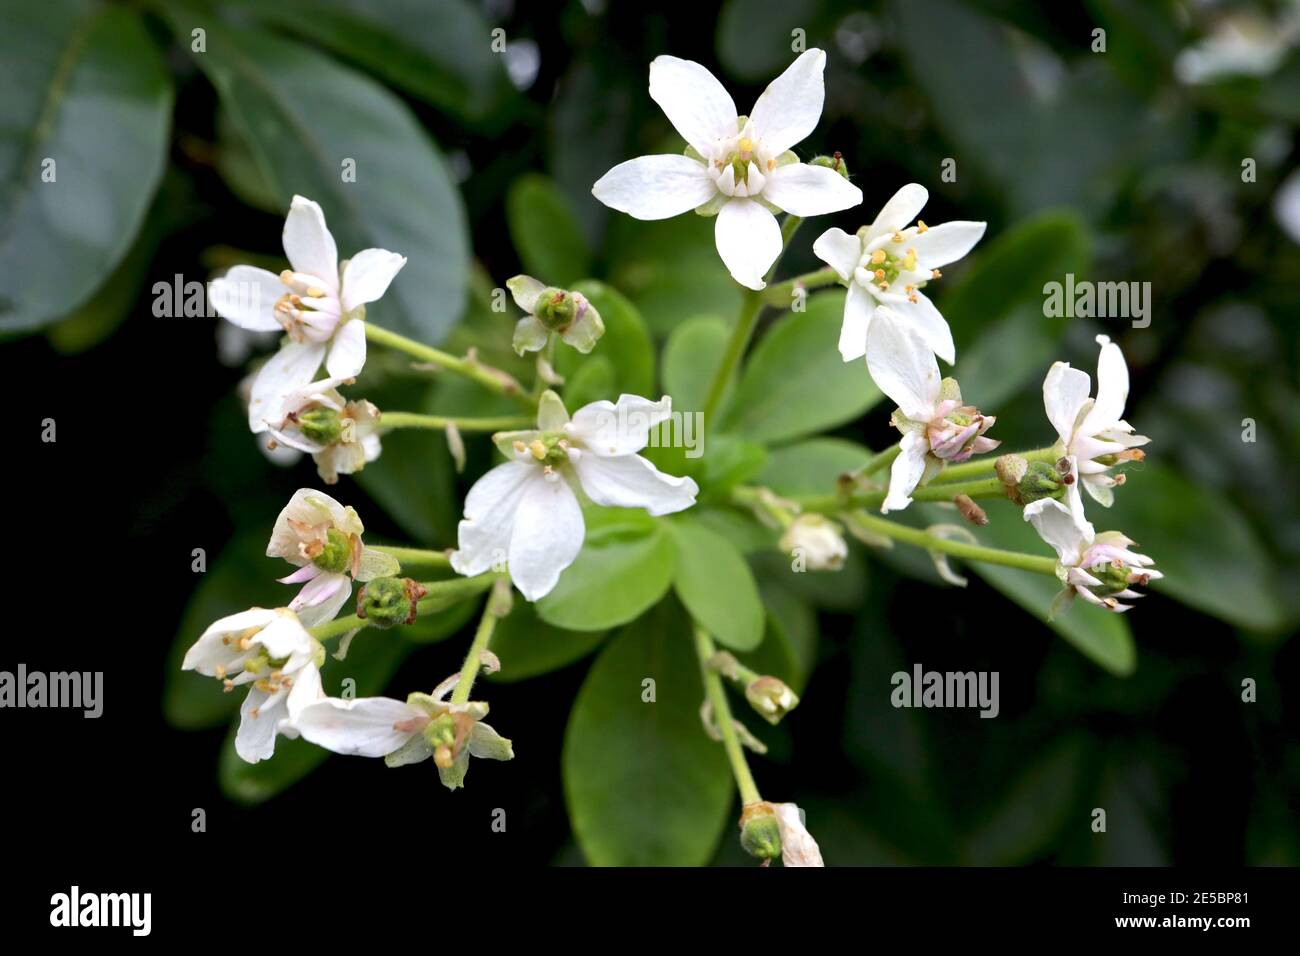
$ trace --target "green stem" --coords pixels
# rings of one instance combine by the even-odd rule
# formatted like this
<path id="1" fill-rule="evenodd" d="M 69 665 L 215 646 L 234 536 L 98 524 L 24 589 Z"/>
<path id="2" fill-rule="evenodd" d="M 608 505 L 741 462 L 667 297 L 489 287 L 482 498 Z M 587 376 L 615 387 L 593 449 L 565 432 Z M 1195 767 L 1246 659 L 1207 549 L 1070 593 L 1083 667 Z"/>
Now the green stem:
<path id="1" fill-rule="evenodd" d="M 711 427 L 713 414 L 717 411 L 722 398 L 734 372 L 749 343 L 764 303 L 762 292 L 746 288 L 743 293 L 737 319 L 732 329 L 722 357 L 710 383 L 703 410 L 703 418 L 706 428 Z M 783 222 L 781 230 L 782 252 L 769 270 L 765 279 L 772 275 L 792 237 L 802 222 L 802 218 L 788 215 Z"/>
<path id="2" fill-rule="evenodd" d="M 1055 576 L 1057 562 L 1054 558 L 1003 550 L 939 537 L 922 530 L 899 524 L 863 511 L 855 511 L 852 520 L 869 530 L 920 547 L 952 555 L 963 559 L 1000 565 Z"/>
<path id="3" fill-rule="evenodd" d="M 382 411 L 380 421 L 381 428 L 411 428 L 444 429 L 451 425 L 463 432 L 493 432 L 528 428 L 534 424 L 533 418 L 522 416 L 507 416 L 478 418 L 448 417 L 400 411 L 396 412 Z"/>
<path id="4" fill-rule="evenodd" d="M 468 702 L 473 685 L 481 667 L 482 657 L 489 644 L 499 617 L 493 606 L 493 601 L 490 597 L 485 606 L 473 641 L 462 666 L 459 679 L 450 698 L 451 704 L 464 704 Z"/>
<path id="5" fill-rule="evenodd" d="M 822 269 L 807 273 L 768 287 L 763 293 L 765 303 L 775 307 L 788 308 L 792 300 L 792 295 L 797 288 L 808 289 L 829 285 L 841 281 L 839 274 L 833 268 L 827 267 Z"/>
<path id="6" fill-rule="evenodd" d="M 1006 489 L 998 477 L 972 481 L 929 485 L 915 489 L 911 495 L 912 500 L 927 502 L 950 501 L 958 495 L 964 494 L 972 498 L 1006 497 Z M 887 496 L 886 490 L 855 493 L 847 497 L 838 494 L 814 496 L 795 497 L 791 499 L 799 504 L 803 512 L 832 513 L 852 508 L 878 508 Z"/>
<path id="7" fill-rule="evenodd" d="M 434 613 L 475 595 L 491 587 L 500 576 L 492 571 L 472 577 L 462 577 L 420 583 L 429 593 L 416 604 L 417 613 Z M 312 627 L 308 631 L 321 642 L 340 637 L 352 630 L 368 626 L 367 620 L 351 614 Z"/>
<path id="8" fill-rule="evenodd" d="M 403 564 L 416 564 L 443 567 L 449 566 L 449 558 L 446 551 L 384 545 L 373 545 L 374 549 L 390 555 Z"/>
<path id="9" fill-rule="evenodd" d="M 856 480 L 869 476 L 885 468 L 889 467 L 901 451 L 901 444 L 896 444 L 875 454 L 858 469 L 850 473 L 850 478 Z"/>
<path id="10" fill-rule="evenodd" d="M 708 663 L 717 650 L 709 633 L 697 624 L 695 628 L 695 642 L 706 691 L 737 786 L 743 806 L 762 801 L 761 797 L 746 760 L 743 749 L 735 729 L 730 708 L 720 676 Z"/>
<path id="11" fill-rule="evenodd" d="M 518 382 L 505 373 L 488 367 L 471 358 L 463 358 L 423 344 L 365 321 L 365 333 L 369 341 L 396 349 L 420 360 L 460 374 L 497 393 L 511 396 L 527 407 L 535 407 L 534 399 L 524 393 Z"/>
<path id="12" fill-rule="evenodd" d="M 946 466 L 935 482 L 948 482 L 968 479 L 987 474 L 995 469 L 997 457 L 983 457 L 956 465 Z M 1028 461 L 1056 461 L 1061 455 L 1055 445 L 1047 447 L 1011 453 Z"/>

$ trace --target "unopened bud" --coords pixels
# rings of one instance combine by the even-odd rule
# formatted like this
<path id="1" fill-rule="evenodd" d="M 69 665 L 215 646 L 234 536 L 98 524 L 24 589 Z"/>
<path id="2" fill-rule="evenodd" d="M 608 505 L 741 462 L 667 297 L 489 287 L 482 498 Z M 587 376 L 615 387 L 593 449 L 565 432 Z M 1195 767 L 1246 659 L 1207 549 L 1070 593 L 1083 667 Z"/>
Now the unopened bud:
<path id="1" fill-rule="evenodd" d="M 412 624 L 416 619 L 418 601 L 428 593 L 426 588 L 409 578 L 381 577 L 368 582 L 360 591 L 357 603 L 357 617 L 366 620 L 369 625 L 382 629 L 390 628 L 402 624 Z"/>
<path id="2" fill-rule="evenodd" d="M 846 179 L 849 179 L 849 173 L 845 162 L 840 152 L 836 151 L 831 156 L 821 155 L 812 159 L 809 164 L 815 166 L 819 166 L 833 169 Z"/>
<path id="3" fill-rule="evenodd" d="M 771 724 L 775 725 L 790 711 L 798 705 L 800 698 L 782 681 L 772 676 L 762 676 L 747 685 L 745 691 L 746 698 L 755 711 Z"/>
<path id="4" fill-rule="evenodd" d="M 763 802 L 746 805 L 743 809 L 740 822 L 741 832 L 740 840 L 742 848 L 751 856 L 767 861 L 780 857 L 782 848 L 779 824 L 774 810 L 770 804 Z"/>
<path id="5" fill-rule="evenodd" d="M 979 526 L 988 525 L 988 516 L 981 506 L 966 494 L 960 494 L 954 497 L 954 503 L 963 517 L 972 524 Z"/>

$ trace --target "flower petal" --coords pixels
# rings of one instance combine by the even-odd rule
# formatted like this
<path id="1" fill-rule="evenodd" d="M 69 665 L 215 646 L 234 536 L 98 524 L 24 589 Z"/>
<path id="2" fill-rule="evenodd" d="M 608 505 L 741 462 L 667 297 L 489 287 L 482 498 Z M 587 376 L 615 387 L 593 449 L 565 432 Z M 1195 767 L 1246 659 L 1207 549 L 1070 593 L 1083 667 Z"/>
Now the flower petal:
<path id="1" fill-rule="evenodd" d="M 782 862 L 784 867 L 825 867 L 818 844 L 804 825 L 798 805 L 791 803 L 773 805 L 778 825 L 782 848 Z"/>
<path id="2" fill-rule="evenodd" d="M 475 723 L 470 732 L 467 744 L 470 753 L 473 757 L 481 759 L 509 760 L 514 758 L 511 740 L 503 737 L 489 725 L 480 721 Z"/>
<path id="3" fill-rule="evenodd" d="M 838 347 L 844 361 L 851 361 L 860 358 L 867 352 L 867 336 L 872 316 L 876 308 L 875 299 L 857 283 L 850 282 L 846 299 L 842 325 Z"/>
<path id="4" fill-rule="evenodd" d="M 1080 431 L 1084 434 L 1093 435 L 1112 427 L 1122 418 L 1129 390 L 1129 376 L 1125 360 L 1119 346 L 1115 344 L 1106 335 L 1098 335 L 1096 340 L 1101 347 L 1097 370 L 1097 394 L 1094 404 L 1081 425 Z"/>
<path id="5" fill-rule="evenodd" d="M 537 300 L 546 288 L 545 284 L 531 276 L 520 274 L 507 280 L 506 285 L 510 291 L 515 302 L 520 308 L 531 315 L 535 312 Z"/>
<path id="6" fill-rule="evenodd" d="M 871 237 L 903 229 L 916 218 L 928 200 L 928 192 L 921 184 L 911 183 L 900 188 L 881 210 L 869 230 Z"/>
<path id="7" fill-rule="evenodd" d="M 860 189 L 831 168 L 795 163 L 777 167 L 769 174 L 761 196 L 790 214 L 803 217 L 827 214 L 859 205 L 863 197 Z"/>
<path id="8" fill-rule="evenodd" d="M 284 398 L 289 392 L 311 382 L 325 355 L 324 343 L 306 343 L 288 342 L 259 369 L 251 388 L 249 407 L 249 425 L 254 435 L 266 431 L 271 423 L 267 420 L 276 417 Z"/>
<path id="9" fill-rule="evenodd" d="M 756 102 L 749 118 L 765 149 L 774 157 L 784 152 L 807 137 L 819 123 L 824 101 L 824 71 L 827 57 L 822 50 L 814 48 L 804 52 L 778 77 L 771 82 Z"/>
<path id="10" fill-rule="evenodd" d="M 910 241 L 910 247 L 914 249 L 923 268 L 931 269 L 941 267 L 964 257 L 985 233 L 987 222 L 953 221 L 930 227 L 924 232 L 918 232 Z"/>
<path id="11" fill-rule="evenodd" d="M 264 628 L 279 616 L 277 610 L 255 607 L 220 619 L 211 624 L 187 651 L 182 662 L 182 670 L 194 670 L 206 676 L 215 676 L 217 666 L 226 666 L 236 654 L 232 654 L 231 647 L 224 639 L 228 635 L 244 632 L 252 628 Z"/>
<path id="12" fill-rule="evenodd" d="M 903 436 L 900 442 L 901 451 L 892 464 L 890 480 L 887 496 L 881 507 L 882 513 L 905 509 L 911 502 L 911 493 L 916 487 L 925 471 L 928 443 L 923 432 L 918 430 L 909 432 Z"/>
<path id="13" fill-rule="evenodd" d="M 1042 540 L 1056 551 L 1059 561 L 1065 565 L 1077 563 L 1082 548 L 1086 545 L 1086 541 L 1070 509 L 1055 499 L 1045 498 L 1031 503 L 1024 508 L 1024 518 L 1032 523 Z"/>
<path id="14" fill-rule="evenodd" d="M 774 264 L 782 249 L 781 231 L 774 216 L 757 202 L 747 199 L 732 199 L 723 206 L 716 219 L 715 240 L 718 252 L 734 279 L 743 286 L 758 291 L 765 287 L 764 277 Z"/>
<path id="15" fill-rule="evenodd" d="M 235 747 L 238 757 L 249 763 L 255 763 L 273 756 L 276 737 L 282 722 L 288 721 L 288 706 L 286 695 L 281 693 L 273 700 L 266 692 L 251 687 L 240 707 L 241 717 L 235 740 Z"/>
<path id="16" fill-rule="evenodd" d="M 649 95 L 660 107 L 679 134 L 704 157 L 713 157 L 718 139 L 735 136 L 738 131 L 738 114 L 733 100 L 722 85 L 707 68 L 696 62 L 662 54 L 650 62 Z"/>
<path id="17" fill-rule="evenodd" d="M 295 611 L 304 627 L 311 627 L 332 620 L 351 594 L 351 579 L 344 574 L 326 572 L 317 576 L 305 584 L 289 605 L 289 609 Z"/>
<path id="18" fill-rule="evenodd" d="M 327 698 L 308 705 L 298 715 L 294 723 L 301 736 L 310 742 L 336 753 L 372 757 L 382 757 L 398 749 L 419 732 L 394 726 L 408 721 L 427 722 L 427 715 L 409 706 L 405 702 L 383 697 L 350 699 Z"/>
<path id="19" fill-rule="evenodd" d="M 294 195 L 283 229 L 283 244 L 285 252 L 294 270 L 311 275 L 323 281 L 331 292 L 337 293 L 339 286 L 338 260 L 336 244 L 326 225 L 323 212 L 317 203 L 298 195 Z"/>
<path id="20" fill-rule="evenodd" d="M 465 500 L 464 515 L 458 526 L 458 550 L 451 555 L 451 565 L 460 575 L 473 575 L 484 572 L 507 559 L 517 508 L 530 482 L 544 480 L 541 467 L 520 461 L 510 461 L 491 469 L 472 486 Z"/>
<path id="21" fill-rule="evenodd" d="M 407 262 L 406 257 L 383 249 L 372 248 L 360 251 L 349 260 L 343 272 L 341 298 L 344 311 L 349 312 L 364 304 L 376 301 L 383 295 L 396 275 Z"/>
<path id="22" fill-rule="evenodd" d="M 1073 368 L 1068 363 L 1057 361 L 1049 370 L 1043 384 L 1043 399 L 1047 416 L 1062 443 L 1068 445 L 1071 441 L 1081 411 L 1088 400 L 1092 381 L 1087 373 Z"/>
<path id="23" fill-rule="evenodd" d="M 546 347 L 549 340 L 550 332 L 536 316 L 530 314 L 519 319 L 516 325 L 512 340 L 512 346 L 517 355 L 521 356 L 528 352 L 536 352 Z"/>
<path id="24" fill-rule="evenodd" d="M 275 274 L 263 269 L 244 265 L 238 265 L 229 269 L 225 275 L 208 283 L 208 301 L 215 311 L 236 326 L 253 331 L 279 331 L 282 327 L 274 315 L 273 308 L 278 299 L 289 291 Z"/>
<path id="25" fill-rule="evenodd" d="M 844 280 L 850 280 L 862 255 L 862 245 L 859 237 L 847 233 L 836 226 L 825 231 L 814 241 L 813 248 L 814 254 L 832 268 Z"/>
<path id="26" fill-rule="evenodd" d="M 867 365 L 874 382 L 902 411 L 907 418 L 919 422 L 929 422 L 934 416 L 935 407 L 940 397 L 941 380 L 937 363 L 930 347 L 905 321 L 888 307 L 880 306 L 876 311 L 867 332 Z"/>
<path id="27" fill-rule="evenodd" d="M 638 455 L 624 455 L 616 457 L 604 457 L 580 453 L 572 462 L 584 491 L 596 504 L 612 507 L 642 508 L 656 516 L 682 511 L 695 503 L 698 487 L 693 478 L 670 476 L 660 471 L 648 460 Z"/>
<path id="28" fill-rule="evenodd" d="M 605 205 L 643 220 L 657 220 L 679 215 L 705 203 L 716 194 L 717 189 L 702 163 L 684 155 L 663 154 L 638 157 L 619 164 L 612 168 L 593 185 L 592 194 Z"/>
<path id="29" fill-rule="evenodd" d="M 576 558 L 582 547 L 585 534 L 585 525 L 577 497 L 566 482 L 557 478 L 548 481 L 538 469 L 539 480 L 528 482 L 519 502 L 510 539 L 509 554 L 509 573 L 514 584 L 528 601 L 537 601 L 553 589 L 561 574 Z"/>
<path id="30" fill-rule="evenodd" d="M 352 378 L 359 374 L 366 360 L 367 346 L 364 321 L 360 319 L 352 319 L 339 326 L 332 339 L 326 361 L 327 371 L 331 377 L 341 379 Z"/>
<path id="31" fill-rule="evenodd" d="M 671 417 L 671 397 L 665 396 L 656 402 L 632 394 L 624 394 L 619 397 L 617 404 L 604 400 L 591 403 L 579 409 L 564 429 L 569 435 L 582 442 L 586 450 L 597 456 L 616 456 L 634 454 L 646 446 L 652 429 Z"/>
<path id="32" fill-rule="evenodd" d="M 908 300 L 890 305 L 891 310 L 900 315 L 912 331 L 916 333 L 936 355 L 950 365 L 955 362 L 955 346 L 950 327 L 942 315 L 923 292 L 916 291 L 916 302 Z"/>

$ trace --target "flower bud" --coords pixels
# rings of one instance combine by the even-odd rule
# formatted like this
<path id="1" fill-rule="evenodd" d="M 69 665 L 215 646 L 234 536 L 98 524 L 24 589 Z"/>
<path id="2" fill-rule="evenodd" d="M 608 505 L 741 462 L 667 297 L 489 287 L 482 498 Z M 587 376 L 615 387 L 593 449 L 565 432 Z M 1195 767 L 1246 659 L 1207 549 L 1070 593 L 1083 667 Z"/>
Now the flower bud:
<path id="1" fill-rule="evenodd" d="M 782 847 L 778 820 L 774 810 L 770 804 L 761 802 L 747 805 L 743 809 L 740 823 L 741 829 L 740 843 L 743 849 L 750 855 L 768 862 L 780 856 Z"/>
<path id="2" fill-rule="evenodd" d="M 426 588 L 409 578 L 379 577 L 369 582 L 359 591 L 356 616 L 367 621 L 370 626 L 385 629 L 401 624 L 412 624 L 416 619 L 418 601 L 428 593 Z"/>
<path id="3" fill-rule="evenodd" d="M 746 686 L 745 691 L 746 698 L 755 711 L 771 724 L 776 725 L 785 715 L 799 704 L 799 698 L 783 681 L 771 676 L 761 676 Z"/>
<path id="4" fill-rule="evenodd" d="M 1059 499 L 1063 497 L 1069 476 L 1067 467 L 1067 474 L 1063 476 L 1057 465 L 1039 461 L 1027 463 L 1026 472 L 1016 486 L 1016 492 L 1022 504 L 1027 505 L 1035 501 L 1047 498 Z"/>
<path id="5" fill-rule="evenodd" d="M 811 570 L 839 570 L 847 557 L 848 550 L 839 525 L 820 514 L 810 513 L 798 516 L 785 531 L 780 541 L 781 550 L 791 553 L 800 550 L 806 560 L 806 567 Z"/>
<path id="6" fill-rule="evenodd" d="M 836 151 L 832 156 L 821 155 L 814 158 L 810 161 L 809 165 L 829 168 L 834 170 L 846 179 L 849 179 L 849 173 L 845 162 L 840 152 Z"/>

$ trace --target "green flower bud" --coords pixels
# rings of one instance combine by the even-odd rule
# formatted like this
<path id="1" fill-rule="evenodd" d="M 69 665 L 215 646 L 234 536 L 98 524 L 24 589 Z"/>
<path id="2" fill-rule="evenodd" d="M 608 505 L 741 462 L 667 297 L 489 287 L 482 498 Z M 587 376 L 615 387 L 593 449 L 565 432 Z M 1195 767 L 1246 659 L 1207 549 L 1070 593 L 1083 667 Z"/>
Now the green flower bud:
<path id="1" fill-rule="evenodd" d="M 799 699 L 787 685 L 777 678 L 769 676 L 761 676 L 747 685 L 745 689 L 746 698 L 755 711 L 769 723 L 775 725 L 790 711 L 798 705 Z"/>
<path id="2" fill-rule="evenodd" d="M 330 528 L 327 533 L 327 541 L 323 549 L 312 561 L 315 566 L 325 571 L 335 573 L 343 573 L 348 570 L 352 562 L 352 537 L 334 528 Z"/>
<path id="3" fill-rule="evenodd" d="M 549 286 L 538 298 L 535 308 L 535 315 L 548 331 L 564 332 L 576 316 L 578 306 L 570 292 Z"/>
<path id="4" fill-rule="evenodd" d="M 809 165 L 830 168 L 840 173 L 845 179 L 849 179 L 849 173 L 845 162 L 840 152 L 836 151 L 832 156 L 821 155 L 814 158 L 810 161 Z"/>
<path id="5" fill-rule="evenodd" d="M 780 857 L 782 846 L 777 816 L 768 803 L 758 803 L 746 806 L 742 812 L 740 841 L 743 849 L 750 855 L 765 861 Z"/>
<path id="6" fill-rule="evenodd" d="M 338 443 L 343 434 L 343 422 L 340 412 L 324 406 L 317 406 L 296 415 L 296 420 L 303 436 L 309 440 L 318 444 L 328 446 Z"/>
<path id="7" fill-rule="evenodd" d="M 1044 498 L 1060 499 L 1064 496 L 1066 484 L 1065 478 L 1055 464 L 1039 461 L 1029 462 L 1024 475 L 1015 488 L 1022 504 L 1026 505 Z"/>
<path id="8" fill-rule="evenodd" d="M 381 577 L 368 582 L 359 592 L 357 606 L 357 616 L 366 620 L 372 626 L 384 629 L 401 624 L 409 624 L 415 622 L 418 601 L 428 593 L 427 589 L 409 578 Z"/>

